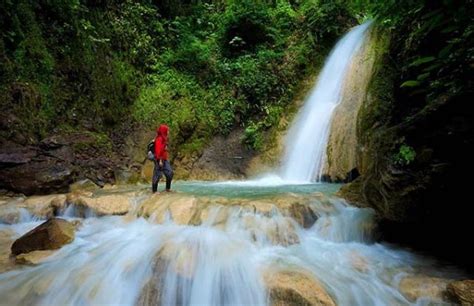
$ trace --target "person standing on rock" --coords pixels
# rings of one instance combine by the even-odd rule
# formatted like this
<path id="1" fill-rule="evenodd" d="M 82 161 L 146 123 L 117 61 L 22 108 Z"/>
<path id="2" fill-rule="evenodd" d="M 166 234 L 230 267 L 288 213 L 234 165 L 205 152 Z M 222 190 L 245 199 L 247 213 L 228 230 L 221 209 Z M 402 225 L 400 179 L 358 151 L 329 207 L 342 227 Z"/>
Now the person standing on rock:
<path id="1" fill-rule="evenodd" d="M 159 180 L 161 179 L 163 172 L 166 178 L 166 190 L 167 192 L 171 191 L 171 183 L 173 176 L 173 171 L 169 162 L 168 159 L 167 145 L 169 128 L 166 124 L 161 124 L 157 129 L 157 135 L 155 139 L 154 152 L 154 168 L 152 182 L 152 189 L 153 193 L 157 192 Z"/>

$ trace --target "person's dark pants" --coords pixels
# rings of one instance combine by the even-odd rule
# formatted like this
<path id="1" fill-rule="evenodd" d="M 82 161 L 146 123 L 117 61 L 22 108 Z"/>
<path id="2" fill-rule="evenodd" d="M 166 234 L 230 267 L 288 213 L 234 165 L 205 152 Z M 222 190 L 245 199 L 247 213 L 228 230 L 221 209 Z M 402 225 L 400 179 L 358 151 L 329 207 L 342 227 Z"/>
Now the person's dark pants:
<path id="1" fill-rule="evenodd" d="M 172 178 L 173 178 L 173 171 L 170 164 L 168 160 L 163 160 L 162 162 L 163 166 L 161 168 L 159 165 L 158 159 L 153 162 L 155 163 L 154 167 L 152 183 L 152 192 L 156 192 L 158 188 L 158 183 L 164 173 L 166 180 L 166 190 L 170 190 Z"/>

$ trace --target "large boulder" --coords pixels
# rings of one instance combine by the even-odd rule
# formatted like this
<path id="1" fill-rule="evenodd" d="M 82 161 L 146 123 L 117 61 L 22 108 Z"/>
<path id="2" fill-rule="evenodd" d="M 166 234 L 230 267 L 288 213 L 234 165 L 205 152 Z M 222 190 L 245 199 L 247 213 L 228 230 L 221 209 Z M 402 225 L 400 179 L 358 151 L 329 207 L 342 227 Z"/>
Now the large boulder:
<path id="1" fill-rule="evenodd" d="M 71 152 L 67 152 L 57 147 L 25 146 L 21 146 L 11 143 L 7 143 L 1 145 L 0 152 L 0 182 L 0 188 L 4 188 L 28 195 L 36 193 L 48 193 L 56 191 L 67 191 L 68 187 L 72 180 L 74 173 L 71 157 Z"/>
<path id="2" fill-rule="evenodd" d="M 88 208 L 98 215 L 124 215 L 128 213 L 131 208 L 131 201 L 133 194 L 109 194 L 97 196 L 90 194 L 74 194 L 69 197 L 69 203 L 79 206 L 79 207 Z"/>
<path id="3" fill-rule="evenodd" d="M 463 305 L 474 305 L 474 280 L 465 280 L 461 281 L 456 281 L 451 283 L 447 286 L 447 290 L 449 294 L 454 301 Z"/>
<path id="4" fill-rule="evenodd" d="M 38 250 L 52 250 L 61 248 L 64 245 L 73 241 L 75 236 L 74 229 L 74 225 L 63 219 L 57 218 L 51 218 L 19 238 L 12 245 L 11 249 L 13 256 Z"/>
<path id="5" fill-rule="evenodd" d="M 172 193 L 170 194 L 156 194 L 150 197 L 143 202 L 138 210 L 138 215 L 149 217 L 154 221 L 161 223 L 165 222 L 167 217 L 170 217 L 174 223 L 182 225 L 187 225 L 195 222 L 196 216 L 200 214 L 200 210 L 204 207 L 198 204 L 198 200 L 195 196 L 190 196 L 177 193 Z"/>
<path id="6" fill-rule="evenodd" d="M 318 281 L 308 274 L 303 272 L 291 271 L 279 271 L 274 273 L 266 272 L 264 275 L 264 280 L 270 296 L 270 302 L 272 306 L 295 306 L 306 305 L 311 306 L 315 305 L 324 306 L 336 306 L 333 300 L 329 295 L 324 288 L 320 285 Z"/>

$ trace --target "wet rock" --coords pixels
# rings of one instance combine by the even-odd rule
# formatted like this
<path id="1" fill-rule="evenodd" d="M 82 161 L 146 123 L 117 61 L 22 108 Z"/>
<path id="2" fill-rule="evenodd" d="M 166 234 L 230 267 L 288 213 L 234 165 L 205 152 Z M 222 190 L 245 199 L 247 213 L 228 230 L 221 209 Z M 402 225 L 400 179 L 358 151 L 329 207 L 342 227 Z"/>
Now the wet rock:
<path id="1" fill-rule="evenodd" d="M 420 298 L 427 297 L 434 301 L 440 302 L 446 301 L 446 288 L 450 280 L 432 277 L 422 276 L 410 276 L 404 278 L 400 281 L 399 288 L 401 293 L 409 300 L 413 302 Z"/>
<path id="2" fill-rule="evenodd" d="M 354 168 L 347 172 L 345 181 L 343 182 L 347 183 L 351 182 L 358 178 L 360 175 L 360 173 L 358 169 L 356 168 Z"/>
<path id="3" fill-rule="evenodd" d="M 464 306 L 465 305 L 474 305 L 474 280 L 464 280 L 462 281 L 456 281 L 448 284 L 447 289 L 449 295 L 455 302 L 459 303 Z"/>
<path id="4" fill-rule="evenodd" d="M 99 215 L 123 215 L 129 212 L 131 208 L 131 204 L 130 201 L 132 198 L 130 194 L 112 194 L 97 196 L 81 194 L 71 194 L 68 198 L 69 203 L 86 208 L 90 209 Z"/>
<path id="5" fill-rule="evenodd" d="M 70 190 L 71 192 L 86 191 L 94 191 L 99 189 L 99 185 L 98 187 L 95 183 L 88 179 L 85 179 L 78 181 L 70 185 Z"/>
<path id="6" fill-rule="evenodd" d="M 45 262 L 51 255 L 55 253 L 55 251 L 49 250 L 39 250 L 37 251 L 33 251 L 28 253 L 24 253 L 20 254 L 15 257 L 15 262 L 18 264 L 32 265 L 36 265 Z"/>
<path id="7" fill-rule="evenodd" d="M 261 213 L 271 213 L 271 210 L 275 208 L 283 214 L 283 215 L 292 217 L 299 225 L 305 228 L 311 227 L 317 220 L 317 216 L 310 204 L 311 200 L 309 197 L 298 196 L 291 194 L 287 195 L 269 198 L 264 201 L 253 201 L 249 202 L 250 205 L 254 205 L 256 210 Z"/>
<path id="8" fill-rule="evenodd" d="M 369 268 L 369 263 L 368 263 L 366 258 L 362 257 L 363 256 L 359 253 L 355 251 L 351 251 L 349 254 L 349 258 L 351 266 L 356 270 L 363 273 L 367 273 Z"/>
<path id="9" fill-rule="evenodd" d="M 51 194 L 53 195 L 39 196 L 33 196 L 29 197 L 19 206 L 26 208 L 29 212 L 35 216 L 43 218 L 50 218 L 54 216 L 59 211 L 65 207 L 66 199 L 67 198 L 65 194 Z"/>
<path id="10" fill-rule="evenodd" d="M 164 276 L 166 272 L 166 263 L 160 256 L 155 256 L 152 265 L 152 275 L 150 279 L 146 283 L 141 292 L 136 305 L 139 306 L 143 306 L 160 305 L 160 289 L 162 286 Z"/>
<path id="11" fill-rule="evenodd" d="M 358 118 L 359 110 L 364 109 L 364 104 L 366 100 L 366 89 L 369 85 L 373 72 L 373 68 L 377 58 L 377 53 L 373 50 L 378 47 L 374 35 L 370 35 L 370 39 L 361 47 L 360 51 L 355 54 L 351 64 L 348 69 L 346 77 L 342 91 L 341 100 L 334 112 L 332 118 L 326 152 L 328 157 L 324 160 L 323 171 L 326 176 L 327 181 L 338 182 L 349 181 L 349 175 L 352 169 L 359 167 L 361 162 L 357 155 L 361 149 L 360 140 L 357 134 Z"/>
<path id="12" fill-rule="evenodd" d="M 57 249 L 74 240 L 75 233 L 74 232 L 74 226 L 64 219 L 55 218 L 51 218 L 19 238 L 14 242 L 11 248 L 12 254 L 17 255 L 38 250 L 50 250 Z"/>
<path id="13" fill-rule="evenodd" d="M 303 272 L 289 271 L 278 271 L 280 272 L 272 273 L 266 272 L 264 275 L 264 280 L 269 292 L 270 300 L 271 306 L 312 305 L 336 306 L 333 300 L 322 286 L 311 276 Z"/>
<path id="14" fill-rule="evenodd" d="M 198 206 L 198 201 L 196 197 L 177 194 L 155 194 L 143 202 L 139 210 L 138 214 L 143 216 L 152 218 L 155 222 L 162 223 L 166 220 L 168 212 L 170 217 L 176 224 L 185 225 L 190 224 L 196 219 L 195 215 L 200 215 L 200 211 L 203 207 Z"/>
<path id="15" fill-rule="evenodd" d="M 12 259 L 10 255 L 10 249 L 13 242 L 13 240 L 14 232 L 10 229 L 3 229 L 1 230 L 0 231 L 0 273 L 10 270 L 14 267 L 15 263 Z"/>

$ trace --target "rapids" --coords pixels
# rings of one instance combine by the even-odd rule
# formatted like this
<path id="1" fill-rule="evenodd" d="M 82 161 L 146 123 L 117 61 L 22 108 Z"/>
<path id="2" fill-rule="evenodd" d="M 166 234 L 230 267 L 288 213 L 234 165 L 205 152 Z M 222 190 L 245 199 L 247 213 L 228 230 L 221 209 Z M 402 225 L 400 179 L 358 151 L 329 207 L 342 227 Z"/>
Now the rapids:
<path id="1" fill-rule="evenodd" d="M 429 259 L 392 246 L 374 242 L 374 215 L 372 210 L 352 207 L 342 200 L 334 196 L 337 186 L 330 184 L 293 185 L 263 188 L 227 185 L 223 187 L 215 184 L 195 182 L 176 183 L 177 194 L 150 196 L 147 186 L 95 191 L 95 197 L 124 193 L 130 198 L 130 208 L 125 216 L 100 216 L 92 211 L 77 217 L 72 203 L 59 212 L 64 219 L 81 221 L 74 241 L 60 249 L 37 266 L 14 265 L 10 270 L 0 274 L 0 289 L 1 303 L 8 305 L 271 305 L 272 289 L 267 280 L 282 273 L 303 273 L 322 286 L 322 295 L 326 294 L 338 305 L 421 305 L 442 302 L 431 296 L 410 300 L 400 290 L 400 280 L 409 276 L 456 277 L 456 271 L 440 268 Z M 27 208 L 20 208 L 22 216 L 17 223 L 0 225 L 0 233 L 12 233 L 9 242 L 0 246 L 3 250 L 17 238 L 42 222 L 40 216 L 28 215 Z M 199 221 L 178 222 L 172 207 L 149 214 L 143 214 L 145 206 L 185 205 L 190 198 L 194 201 L 192 214 L 201 216 Z M 308 206 L 314 216 L 311 222 L 293 210 Z M 0 215 L 13 207 L 7 204 L 0 205 Z M 169 204 L 164 203 L 171 196 Z"/>

